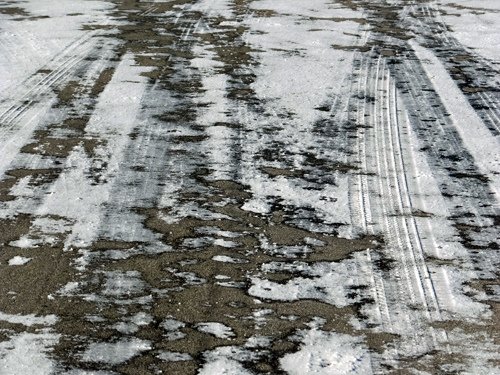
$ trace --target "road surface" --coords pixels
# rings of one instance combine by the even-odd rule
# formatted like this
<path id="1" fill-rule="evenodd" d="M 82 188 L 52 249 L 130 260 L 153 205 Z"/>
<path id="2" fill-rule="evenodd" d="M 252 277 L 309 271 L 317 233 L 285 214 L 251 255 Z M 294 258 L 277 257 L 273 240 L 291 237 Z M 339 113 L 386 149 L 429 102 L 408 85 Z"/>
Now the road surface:
<path id="1" fill-rule="evenodd" d="M 500 6 L 495 0 L 157 0 L 1 1 L 0 7 L 0 375 L 223 374 L 500 374 L 499 310 L 500 128 Z"/>

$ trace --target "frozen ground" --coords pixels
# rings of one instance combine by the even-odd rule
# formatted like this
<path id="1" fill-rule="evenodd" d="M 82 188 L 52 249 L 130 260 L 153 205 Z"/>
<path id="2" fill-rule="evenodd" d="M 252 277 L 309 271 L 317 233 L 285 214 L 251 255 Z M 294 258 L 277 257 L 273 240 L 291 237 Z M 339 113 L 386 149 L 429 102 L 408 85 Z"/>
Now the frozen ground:
<path id="1" fill-rule="evenodd" d="M 345 0 L 175 0 L 158 1 L 30 0 L 0 2 L 0 375 L 227 374 L 500 374 L 499 310 L 500 126 L 500 4 L 494 0 L 381 1 Z"/>

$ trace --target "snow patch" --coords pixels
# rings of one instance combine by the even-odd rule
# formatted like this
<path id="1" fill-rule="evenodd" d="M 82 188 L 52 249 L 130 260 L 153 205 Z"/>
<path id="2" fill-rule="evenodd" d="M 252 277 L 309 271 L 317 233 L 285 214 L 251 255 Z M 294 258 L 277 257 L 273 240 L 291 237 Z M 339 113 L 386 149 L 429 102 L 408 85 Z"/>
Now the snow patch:
<path id="1" fill-rule="evenodd" d="M 17 315 L 7 314 L 0 311 L 0 321 L 6 321 L 10 323 L 17 324 L 21 324 L 30 327 L 34 325 L 54 325 L 58 320 L 57 315 L 37 316 L 35 314 L 23 315 Z"/>
<path id="2" fill-rule="evenodd" d="M 9 260 L 8 263 L 11 266 L 17 266 L 26 264 L 32 260 L 32 258 L 25 257 L 19 256 L 15 256 Z"/>
<path id="3" fill-rule="evenodd" d="M 362 254 L 355 254 L 355 259 L 350 259 L 337 263 L 319 263 L 311 264 L 299 262 L 287 263 L 273 262 L 262 265 L 262 270 L 266 272 L 288 272 L 292 274 L 298 273 L 308 277 L 297 276 L 285 283 L 279 283 L 268 280 L 264 278 L 254 277 L 251 280 L 252 284 L 248 292 L 252 296 L 265 299 L 281 301 L 294 301 L 302 299 L 316 299 L 339 307 L 343 307 L 355 301 L 348 298 L 349 291 L 349 287 L 360 285 L 367 285 L 369 280 L 368 275 L 361 271 L 360 264 L 364 262 L 361 258 Z"/>
<path id="4" fill-rule="evenodd" d="M 217 255 L 213 257 L 212 256 L 212 260 L 219 262 L 232 263 L 247 263 L 247 261 L 245 260 L 232 257 L 223 255 Z"/>
<path id="5" fill-rule="evenodd" d="M 91 343 L 82 355 L 82 360 L 86 362 L 93 362 L 104 363 L 114 365 L 122 363 L 134 357 L 144 351 L 151 350 L 151 343 L 148 341 L 135 338 L 128 339 L 122 339 L 114 343 Z"/>
<path id="6" fill-rule="evenodd" d="M 280 361 L 281 367 L 291 375 L 329 375 L 334 374 L 338 375 L 351 374 L 372 374 L 370 356 L 367 348 L 361 343 L 361 339 L 353 336 L 331 332 L 324 332 L 315 328 L 309 331 L 301 333 L 302 339 L 302 345 L 299 351 L 295 353 L 285 355 Z"/>
<path id="7" fill-rule="evenodd" d="M 411 39 L 409 42 L 419 60 L 426 62 L 423 66 L 429 78 L 433 83 L 434 87 L 451 117 L 459 134 L 468 150 L 473 157 L 480 170 L 491 180 L 490 187 L 495 194 L 497 201 L 500 201 L 500 155 L 498 151 L 500 148 L 500 141 L 493 136 L 487 128 L 476 112 L 472 107 L 437 57 L 429 50 L 421 46 Z"/>
<path id="8" fill-rule="evenodd" d="M 207 322 L 203 323 L 200 323 L 195 326 L 199 331 L 213 335 L 218 338 L 225 339 L 232 337 L 234 334 L 231 328 L 221 323 L 215 322 Z"/>
<path id="9" fill-rule="evenodd" d="M 55 365 L 48 355 L 54 345 L 58 342 L 60 335 L 52 333 L 44 329 L 41 333 L 22 333 L 14 336 L 7 341 L 0 342 L 0 369 L 3 374 L 14 375 L 25 375 L 29 374 L 46 375 L 51 375 L 54 373 Z"/>
<path id="10" fill-rule="evenodd" d="M 156 357 L 164 361 L 171 362 L 185 361 L 189 361 L 193 359 L 189 354 L 185 353 L 175 352 L 166 351 L 161 353 Z"/>

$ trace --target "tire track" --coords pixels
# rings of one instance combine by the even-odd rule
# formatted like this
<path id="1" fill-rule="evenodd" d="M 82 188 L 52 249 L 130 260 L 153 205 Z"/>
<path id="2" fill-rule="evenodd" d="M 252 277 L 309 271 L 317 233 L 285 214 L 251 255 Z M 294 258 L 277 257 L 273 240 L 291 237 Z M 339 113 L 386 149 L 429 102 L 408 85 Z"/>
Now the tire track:
<path id="1" fill-rule="evenodd" d="M 409 124 L 404 121 L 404 110 L 401 106 L 397 86 L 385 59 L 372 50 L 369 56 L 361 55 L 356 63 L 355 74 L 357 84 L 354 90 L 353 120 L 358 128 L 354 147 L 357 151 L 355 158 L 359 160 L 361 173 L 352 176 L 350 198 L 353 225 L 360 225 L 363 232 L 373 235 L 384 235 L 385 247 L 382 252 L 367 250 L 371 265 L 372 292 L 377 308 L 377 323 L 385 331 L 399 334 L 406 338 L 401 343 L 402 354 L 395 348 L 392 359 L 411 351 L 430 352 L 447 340 L 445 332 L 431 327 L 430 323 L 443 320 L 440 299 L 426 261 L 426 253 L 433 252 L 422 242 L 422 230 L 427 237 L 432 237 L 432 228 L 429 221 L 424 218 L 416 219 L 415 201 L 420 199 L 418 186 L 410 186 L 408 181 L 416 172 L 407 137 Z M 390 261 L 389 266 L 380 268 L 380 263 L 386 259 Z"/>
<path id="2" fill-rule="evenodd" d="M 353 216 L 351 220 L 354 225 L 360 225 L 363 233 L 367 233 L 371 235 L 378 235 L 373 227 L 372 208 L 372 204 L 369 189 L 368 161 L 366 151 L 366 142 L 361 141 L 364 137 L 364 129 L 357 130 L 356 144 L 355 148 L 357 152 L 356 162 L 359 159 L 361 172 L 356 175 L 351 182 L 352 190 L 350 192 L 351 212 Z M 354 75 L 357 81 L 356 94 L 357 98 L 353 107 L 355 117 L 353 120 L 358 127 L 362 126 L 367 110 L 367 102 L 358 99 L 367 97 L 368 93 L 369 65 L 369 60 L 362 56 L 359 60 L 355 61 L 355 71 Z M 377 308 L 381 326 L 392 333 L 392 321 L 388 306 L 382 273 L 378 272 L 372 267 L 371 274 L 375 288 L 373 295 Z M 372 259 L 372 251 L 368 248 L 368 259 Z"/>
<path id="3" fill-rule="evenodd" d="M 450 33 L 438 10 L 438 5 L 434 3 L 425 3 L 410 5 L 414 17 L 405 17 L 404 23 L 410 22 L 409 27 L 413 28 L 418 37 L 425 41 L 426 45 L 432 49 L 436 55 L 442 62 L 455 80 L 465 96 L 493 135 L 500 136 L 500 110 L 496 104 L 500 101 L 500 91 L 499 70 L 492 65 L 490 61 L 464 46 L 454 37 Z"/>
<path id="4" fill-rule="evenodd" d="M 495 211 L 492 207 L 496 204 L 487 181 L 481 178 L 481 174 L 476 165 L 472 156 L 463 143 L 445 108 L 434 89 L 418 59 L 413 51 L 409 50 L 405 52 L 405 57 L 400 65 L 392 65 L 392 71 L 408 99 L 405 103 L 410 113 L 412 124 L 417 132 L 427 153 L 435 166 L 440 166 L 435 171 L 442 181 L 441 187 L 443 195 L 450 197 L 459 196 L 463 202 L 463 208 L 458 208 L 457 213 L 477 212 L 479 217 L 482 213 L 486 215 L 493 215 Z M 455 175 L 461 171 L 471 178 L 460 178 Z M 450 162 L 454 155 L 458 157 L 458 161 Z"/>
<path id="5" fill-rule="evenodd" d="M 86 58 L 102 43 L 95 38 L 100 32 L 89 32 L 75 42 L 61 54 L 44 66 L 48 69 L 52 67 L 51 72 L 41 78 L 38 73 L 14 88 L 9 92 L 13 100 L 5 100 L 3 104 L 7 105 L 0 115 L 0 152 L 5 155 L 0 162 L 0 174 L 3 174 L 26 141 L 31 137 L 34 130 L 39 126 L 42 119 L 54 103 L 54 96 L 49 94 L 56 88 L 60 87 L 72 77 L 77 76 L 78 72 L 85 71 L 88 66 L 93 63 Z"/>
<path id="6" fill-rule="evenodd" d="M 476 151 L 467 149 L 469 143 L 465 144 L 424 68 L 403 34 L 400 40 L 379 32 L 371 36 L 372 50 L 368 56 L 361 54 L 356 61 L 358 87 L 353 93 L 352 118 L 358 128 L 356 141 L 353 146 L 362 171 L 353 182 L 351 196 L 352 221 L 360 226 L 363 232 L 384 235 L 386 245 L 381 258 L 377 251 L 370 252 L 373 265 L 372 289 L 382 330 L 401 333 L 402 337 L 397 347 L 381 359 L 382 365 L 394 366 L 395 358 L 412 357 L 412 353 L 448 352 L 451 344 L 447 329 L 433 328 L 436 323 L 464 313 L 456 309 L 453 301 L 462 290 L 457 290 L 446 269 L 432 264 L 432 273 L 427 262 L 430 255 L 440 257 L 436 237 L 448 242 L 431 218 L 415 217 L 415 207 L 427 207 L 426 199 L 418 185 L 416 164 L 410 144 L 409 132 L 416 135 L 420 148 L 419 157 L 425 156 L 430 167 L 445 206 L 444 215 L 448 214 L 446 226 L 455 227 L 463 245 L 470 249 L 460 254 L 460 270 L 473 269 L 492 270 L 488 254 L 475 250 L 493 248 L 498 232 L 493 225 L 498 215 L 497 204 L 487 178 L 479 170 L 481 160 L 475 161 Z M 494 109 L 490 93 L 483 92 L 474 93 Z M 391 57 L 381 57 L 383 47 L 398 51 Z M 392 261 L 380 270 L 382 257 Z M 495 121 L 494 111 L 487 114 Z M 482 278 L 479 272 L 471 277 Z M 395 20 L 406 19 L 400 14 Z M 431 11 L 425 7 L 424 12 L 429 15 Z M 384 12 L 380 9 L 375 7 L 374 12 Z M 447 58 L 444 52 L 440 59 Z"/>
<path id="7" fill-rule="evenodd" d="M 7 90 L 7 96 L 14 98 L 9 100 L 14 102 L 0 114 L 0 129 L 3 131 L 9 130 L 14 126 L 14 122 L 20 118 L 24 112 L 44 94 L 51 90 L 54 86 L 63 81 L 74 72 L 74 68 L 89 55 L 89 53 L 96 47 L 96 42 L 93 38 L 98 34 L 97 30 L 87 33 L 72 44 L 53 60 L 47 64 L 43 68 L 52 70 L 42 78 L 37 80 L 38 77 L 31 77 L 13 90 Z M 25 91 L 20 91 L 26 87 L 31 87 Z M 12 91 L 19 91 L 13 94 Z"/>

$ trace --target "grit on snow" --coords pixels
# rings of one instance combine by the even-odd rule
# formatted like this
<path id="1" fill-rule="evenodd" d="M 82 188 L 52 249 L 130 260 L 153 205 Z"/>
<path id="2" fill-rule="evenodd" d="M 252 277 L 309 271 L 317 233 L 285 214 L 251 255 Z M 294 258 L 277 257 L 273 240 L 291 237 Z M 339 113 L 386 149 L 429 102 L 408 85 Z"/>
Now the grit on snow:
<path id="1" fill-rule="evenodd" d="M 0 375 L 55 375 L 178 374 L 182 375 L 311 374 L 500 374 L 499 310 L 500 186 L 500 5 L 497 0 L 31 0 L 0 2 Z"/>

